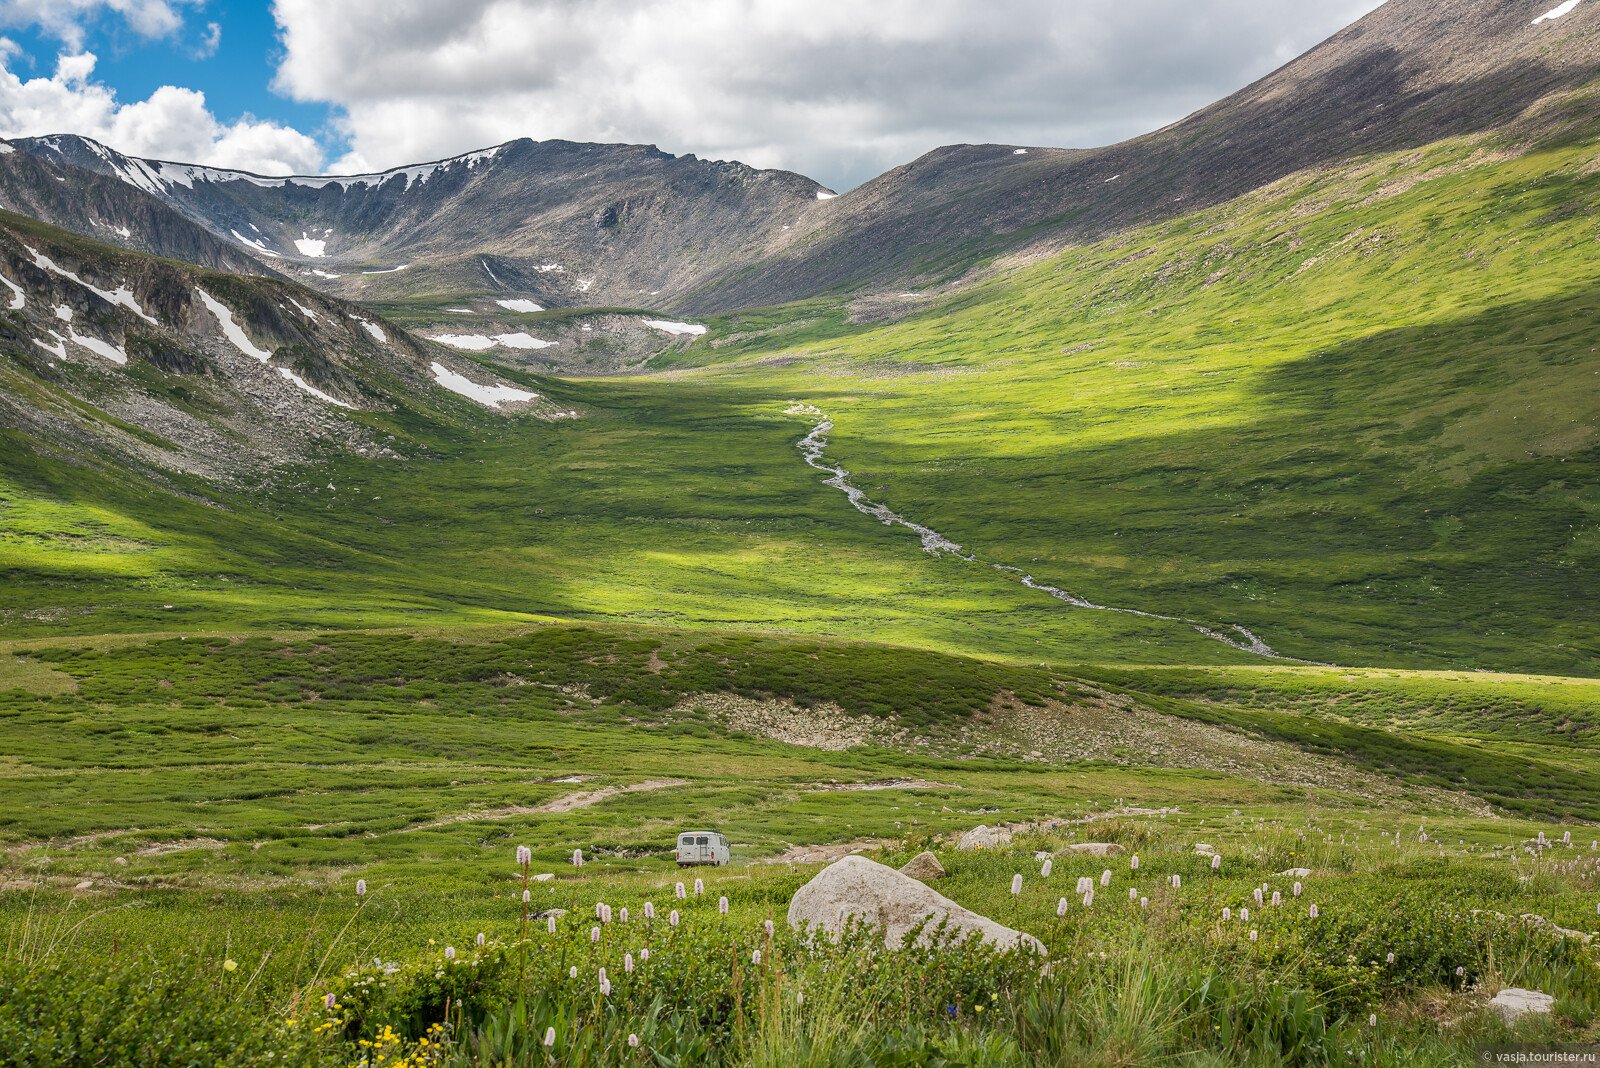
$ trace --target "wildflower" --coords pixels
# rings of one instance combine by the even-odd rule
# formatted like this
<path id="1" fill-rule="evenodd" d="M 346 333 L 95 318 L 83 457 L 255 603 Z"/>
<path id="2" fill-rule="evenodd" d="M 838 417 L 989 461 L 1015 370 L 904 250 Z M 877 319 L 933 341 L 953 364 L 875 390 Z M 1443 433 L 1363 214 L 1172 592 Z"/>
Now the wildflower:
<path id="1" fill-rule="evenodd" d="M 1102 872 L 1100 879 L 1100 884 L 1103 888 L 1109 886 L 1112 880 L 1112 872 L 1108 869 Z"/>
<path id="2" fill-rule="evenodd" d="M 1043 864 L 1041 870 L 1041 878 L 1049 878 L 1053 870 L 1053 859 L 1046 859 Z"/>
<path id="3" fill-rule="evenodd" d="M 600 939 L 600 929 L 597 925 L 591 928 L 590 935 L 590 940 L 592 944 L 598 943 Z"/>
<path id="4" fill-rule="evenodd" d="M 1369 1027 L 1376 1027 L 1378 1021 L 1377 1014 L 1369 1014 L 1368 1021 Z"/>
<path id="5" fill-rule="evenodd" d="M 1076 893 L 1080 895 L 1088 891 L 1092 888 L 1093 880 L 1089 877 L 1081 875 L 1077 881 L 1076 889 Z"/>
<path id="6" fill-rule="evenodd" d="M 726 915 L 729 910 L 729 903 L 727 898 L 725 895 L 719 897 L 718 904 L 718 908 L 719 914 Z"/>
<path id="7" fill-rule="evenodd" d="M 1316 904 L 1312 904 L 1309 909 L 1309 918 L 1316 920 L 1319 916 L 1319 909 Z"/>
<path id="8" fill-rule="evenodd" d="M 1213 871 L 1220 869 L 1222 861 L 1220 854 L 1213 854 L 1210 865 Z"/>
<path id="9" fill-rule="evenodd" d="M 553 915 L 547 917 L 547 929 L 549 934 L 555 934 L 557 929 L 557 918 Z"/>
<path id="10" fill-rule="evenodd" d="M 1455 970 L 1455 975 L 1458 977 L 1464 977 L 1466 972 L 1465 966 L 1458 966 Z"/>
<path id="11" fill-rule="evenodd" d="M 1014 895 L 1019 895 L 1023 886 L 1023 877 L 1019 874 L 1014 874 L 1011 884 L 1011 893 Z"/>
<path id="12" fill-rule="evenodd" d="M 364 896 L 367 891 L 367 885 L 365 879 L 357 879 L 355 891 L 357 896 Z"/>
<path id="13" fill-rule="evenodd" d="M 485 945 L 486 938 L 483 932 L 479 932 L 476 937 L 476 945 L 480 947 Z"/>
<path id="14" fill-rule="evenodd" d="M 804 1000 L 804 994 L 803 991 L 796 993 L 796 1003 L 797 1007 L 803 1006 Z"/>
<path id="15" fill-rule="evenodd" d="M 704 884 L 702 879 L 697 878 L 694 883 L 694 894 L 701 897 L 704 893 Z"/>
<path id="16" fill-rule="evenodd" d="M 238 966 L 237 962 L 229 958 L 224 961 L 222 966 L 224 971 L 231 973 L 237 970 Z"/>
<path id="17" fill-rule="evenodd" d="M 1249 907 L 1242 907 L 1239 914 L 1240 916 L 1241 922 L 1249 922 L 1250 916 Z"/>
<path id="18" fill-rule="evenodd" d="M 1254 943 L 1258 941 L 1258 931 L 1255 929 L 1251 929 L 1249 933 L 1249 940 Z"/>
<path id="19" fill-rule="evenodd" d="M 599 992 L 602 997 L 608 997 L 611 993 L 611 985 L 609 979 L 602 978 L 599 983 Z"/>
<path id="20" fill-rule="evenodd" d="M 631 953 L 627 953 L 624 957 L 624 968 L 625 974 L 631 974 L 634 969 L 634 959 Z"/>
<path id="21" fill-rule="evenodd" d="M 644 914 L 647 920 L 654 920 L 655 916 L 655 909 L 652 902 L 647 901 L 644 905 Z"/>
<path id="22" fill-rule="evenodd" d="M 1056 911 L 1057 917 L 1064 917 L 1068 908 L 1068 903 L 1067 898 L 1063 897 L 1059 899 Z"/>
<path id="23" fill-rule="evenodd" d="M 576 979 L 578 975 L 578 969 L 575 965 L 569 968 L 569 979 Z"/>
<path id="24" fill-rule="evenodd" d="M 769 940 L 775 936 L 775 925 L 773 920 L 769 919 L 763 921 L 764 932 Z"/>
<path id="25" fill-rule="evenodd" d="M 332 1011 L 336 1006 L 336 998 L 334 992 L 330 992 L 325 995 L 324 1003 L 327 1010 Z"/>
<path id="26" fill-rule="evenodd" d="M 669 915 L 668 920 L 670 925 L 674 927 L 678 926 L 680 918 L 678 910 L 672 910 Z"/>
<path id="27" fill-rule="evenodd" d="M 446 946 L 444 953 L 445 960 L 455 960 L 457 955 L 455 948 L 452 946 Z"/>
<path id="28" fill-rule="evenodd" d="M 531 862 L 531 849 L 523 844 L 516 847 L 516 863 L 520 866 L 525 866 Z"/>
<path id="29" fill-rule="evenodd" d="M 1301 896 L 1303 889 L 1303 885 L 1300 881 L 1296 881 L 1293 883 L 1292 890 L 1293 896 L 1297 897 Z"/>
<path id="30" fill-rule="evenodd" d="M 645 947 L 640 949 L 640 958 L 641 962 L 648 962 L 650 955 L 650 951 L 648 947 Z"/>
<path id="31" fill-rule="evenodd" d="M 1139 858 L 1137 854 L 1133 854 L 1130 860 L 1130 870 L 1138 870 L 1139 866 Z"/>
<path id="32" fill-rule="evenodd" d="M 1271 903 L 1273 907 L 1280 907 L 1282 903 L 1282 897 L 1281 892 L 1275 891 L 1272 893 Z"/>
<path id="33" fill-rule="evenodd" d="M 758 948 L 752 950 L 751 957 L 752 964 L 755 966 L 760 966 L 762 955 L 761 950 Z"/>
<path id="34" fill-rule="evenodd" d="M 544 1048 L 551 1048 L 555 1045 L 556 1035 L 555 1027 L 551 1026 L 546 1030 L 543 1042 Z"/>
<path id="35" fill-rule="evenodd" d="M 681 881 L 676 883 L 675 890 L 675 895 L 678 900 L 685 900 L 687 895 L 686 894 L 685 884 Z"/>
<path id="36" fill-rule="evenodd" d="M 1141 896 L 1139 900 L 1139 905 L 1142 910 L 1148 907 L 1148 897 Z"/>
<path id="37" fill-rule="evenodd" d="M 1389 952 L 1386 956 L 1386 964 L 1394 964 L 1396 960 L 1396 956 L 1394 952 Z"/>
<path id="38" fill-rule="evenodd" d="M 634 1033 L 630 1033 L 627 1038 L 627 1043 L 630 1048 L 638 1048 L 640 1041 L 639 1036 Z"/>
<path id="39" fill-rule="evenodd" d="M 1085 907 L 1091 907 L 1093 903 L 1094 895 L 1092 888 L 1083 896 L 1083 903 Z"/>
<path id="40" fill-rule="evenodd" d="M 984 1012 L 986 1007 L 982 1003 L 978 1003 L 974 1005 L 974 1010 L 976 1013 L 980 1013 Z"/>
<path id="41" fill-rule="evenodd" d="M 531 891 L 525 888 L 522 893 L 522 901 L 525 905 L 531 902 Z"/>
<path id="42" fill-rule="evenodd" d="M 1257 906 L 1260 906 L 1264 904 L 1264 895 L 1263 891 L 1260 887 L 1256 887 L 1253 892 L 1253 897 Z"/>
<path id="43" fill-rule="evenodd" d="M 1225 906 L 1222 910 L 1222 919 L 1225 923 L 1231 921 L 1232 917 L 1232 913 L 1231 908 Z"/>
<path id="44" fill-rule="evenodd" d="M 619 921 L 625 924 L 629 922 L 629 911 L 625 906 L 619 910 Z"/>
<path id="45" fill-rule="evenodd" d="M 584 862 L 583 854 L 581 849 L 574 849 L 572 856 L 572 864 L 576 867 L 581 867 Z"/>
<path id="46" fill-rule="evenodd" d="M 1171 877 L 1171 884 L 1174 889 L 1178 889 L 1181 888 L 1181 875 L 1177 874 L 1173 874 Z"/>

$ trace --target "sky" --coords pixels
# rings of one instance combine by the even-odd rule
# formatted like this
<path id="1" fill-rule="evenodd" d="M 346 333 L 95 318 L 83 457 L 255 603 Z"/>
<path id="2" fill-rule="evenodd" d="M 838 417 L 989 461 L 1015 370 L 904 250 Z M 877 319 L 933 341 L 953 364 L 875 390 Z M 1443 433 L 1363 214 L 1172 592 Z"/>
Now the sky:
<path id="1" fill-rule="evenodd" d="M 0 137 L 78 132 L 126 153 L 276 174 L 366 171 L 437 159 L 521 137 L 655 144 L 667 151 L 796 170 L 841 191 L 946 143 L 979 143 L 1088 147 L 1110 143 L 1165 125 L 1261 77 L 1379 5 L 1379 0 L 449 0 L 0 0 Z"/>

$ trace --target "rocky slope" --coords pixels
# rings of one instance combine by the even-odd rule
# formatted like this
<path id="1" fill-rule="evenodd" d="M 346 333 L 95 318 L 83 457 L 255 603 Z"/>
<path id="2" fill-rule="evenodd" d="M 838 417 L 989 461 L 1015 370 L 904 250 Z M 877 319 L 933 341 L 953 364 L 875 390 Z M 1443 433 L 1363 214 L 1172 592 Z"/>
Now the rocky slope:
<path id="1" fill-rule="evenodd" d="M 946 281 L 974 263 L 1036 241 L 1056 244 L 1096 237 L 1223 202 L 1297 171 L 1371 152 L 1392 151 L 1523 122 L 1518 137 L 1558 136 L 1564 123 L 1594 109 L 1588 90 L 1600 76 L 1600 3 L 1580 3 L 1559 17 L 1534 21 L 1553 6 L 1552 0 L 1393 0 L 1268 77 L 1170 127 L 1111 147 L 1080 151 L 1003 145 L 959 145 L 937 149 L 834 200 L 818 203 L 755 264 L 741 265 L 682 299 L 680 309 L 692 313 L 770 305 L 834 289 L 900 289 Z"/>
<path id="2" fill-rule="evenodd" d="M 216 481 L 249 481 L 263 471 L 331 446 L 377 457 L 394 456 L 378 415 L 401 408 L 459 415 L 477 412 L 553 414 L 534 390 L 502 386 L 496 376 L 461 356 L 418 341 L 370 312 L 279 279 L 210 271 L 88 240 L 15 214 L 0 213 L 0 427 L 19 434 L 34 450 L 81 462 L 93 457 L 147 471 L 183 472 Z"/>
<path id="3" fill-rule="evenodd" d="M 242 172 L 130 158 L 82 137 L 53 136 L 17 141 L 18 146 L 42 158 L 56 157 L 158 197 L 191 220 L 255 259 L 314 287 L 351 298 L 388 299 L 443 293 L 497 297 L 538 305 L 661 306 L 714 273 L 752 260 L 827 191 L 801 175 L 663 153 L 652 146 L 520 140 L 450 159 L 363 176 L 264 178 Z"/>

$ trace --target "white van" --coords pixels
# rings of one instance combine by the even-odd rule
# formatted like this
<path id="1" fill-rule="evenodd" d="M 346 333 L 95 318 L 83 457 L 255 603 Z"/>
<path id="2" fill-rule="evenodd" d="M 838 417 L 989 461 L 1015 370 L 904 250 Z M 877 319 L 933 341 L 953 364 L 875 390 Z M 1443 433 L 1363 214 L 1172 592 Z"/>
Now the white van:
<path id="1" fill-rule="evenodd" d="M 722 866 L 729 862 L 730 853 L 728 840 L 719 833 L 707 831 L 682 832 L 678 837 L 675 855 L 678 866 L 682 867 L 703 865 Z"/>

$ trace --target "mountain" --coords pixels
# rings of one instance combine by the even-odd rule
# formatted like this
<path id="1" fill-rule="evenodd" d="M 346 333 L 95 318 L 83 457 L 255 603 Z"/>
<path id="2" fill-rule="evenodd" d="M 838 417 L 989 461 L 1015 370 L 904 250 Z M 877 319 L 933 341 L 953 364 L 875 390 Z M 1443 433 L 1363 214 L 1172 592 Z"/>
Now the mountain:
<path id="1" fill-rule="evenodd" d="M 242 274 L 271 275 L 275 273 L 232 243 L 225 242 L 178 212 L 161 198 L 113 177 L 73 164 L 65 153 L 44 147 L 48 142 L 30 142 L 27 146 L 37 151 L 18 151 L 17 143 L 0 142 L 0 209 L 14 211 L 103 242 L 216 270 Z"/>
<path id="2" fill-rule="evenodd" d="M 282 279 L 209 270 L 89 240 L 13 213 L 0 213 L 0 355 L 0 423 L 37 451 L 85 462 L 94 457 L 115 469 L 192 474 L 214 483 L 253 484 L 265 471 L 310 458 L 326 446 L 376 458 L 393 455 L 394 434 L 377 429 L 377 421 L 399 410 L 446 413 L 480 405 L 507 412 L 548 410 L 535 391 L 500 386 L 493 374 L 460 357 L 426 345 L 366 310 Z"/>
<path id="3" fill-rule="evenodd" d="M 16 145 L 41 158 L 56 157 L 158 197 L 195 223 L 274 269 L 326 291 L 353 298 L 392 300 L 425 293 L 497 296 L 548 305 L 655 306 L 701 283 L 707 276 L 754 259 L 828 192 L 813 181 L 791 173 L 672 155 L 648 146 L 520 140 L 449 159 L 367 175 L 269 178 L 236 171 L 128 157 L 83 137 L 54 136 L 17 140 Z"/>
<path id="4" fill-rule="evenodd" d="M 809 212 L 762 261 L 730 268 L 680 301 L 680 310 L 695 314 L 777 304 L 834 290 L 900 289 L 944 282 L 975 264 L 1034 242 L 1052 246 L 1086 240 L 1219 204 L 1288 175 L 1360 154 L 1394 151 L 1528 121 L 1530 138 L 1544 135 L 1593 106 L 1575 98 L 1557 106 L 1551 98 L 1591 85 L 1600 75 L 1600 5 L 1581 4 L 1558 18 L 1534 21 L 1550 5 L 1523 0 L 1393 0 L 1267 77 L 1167 128 L 1109 147 L 1088 150 L 964 144 L 937 149 Z"/>

